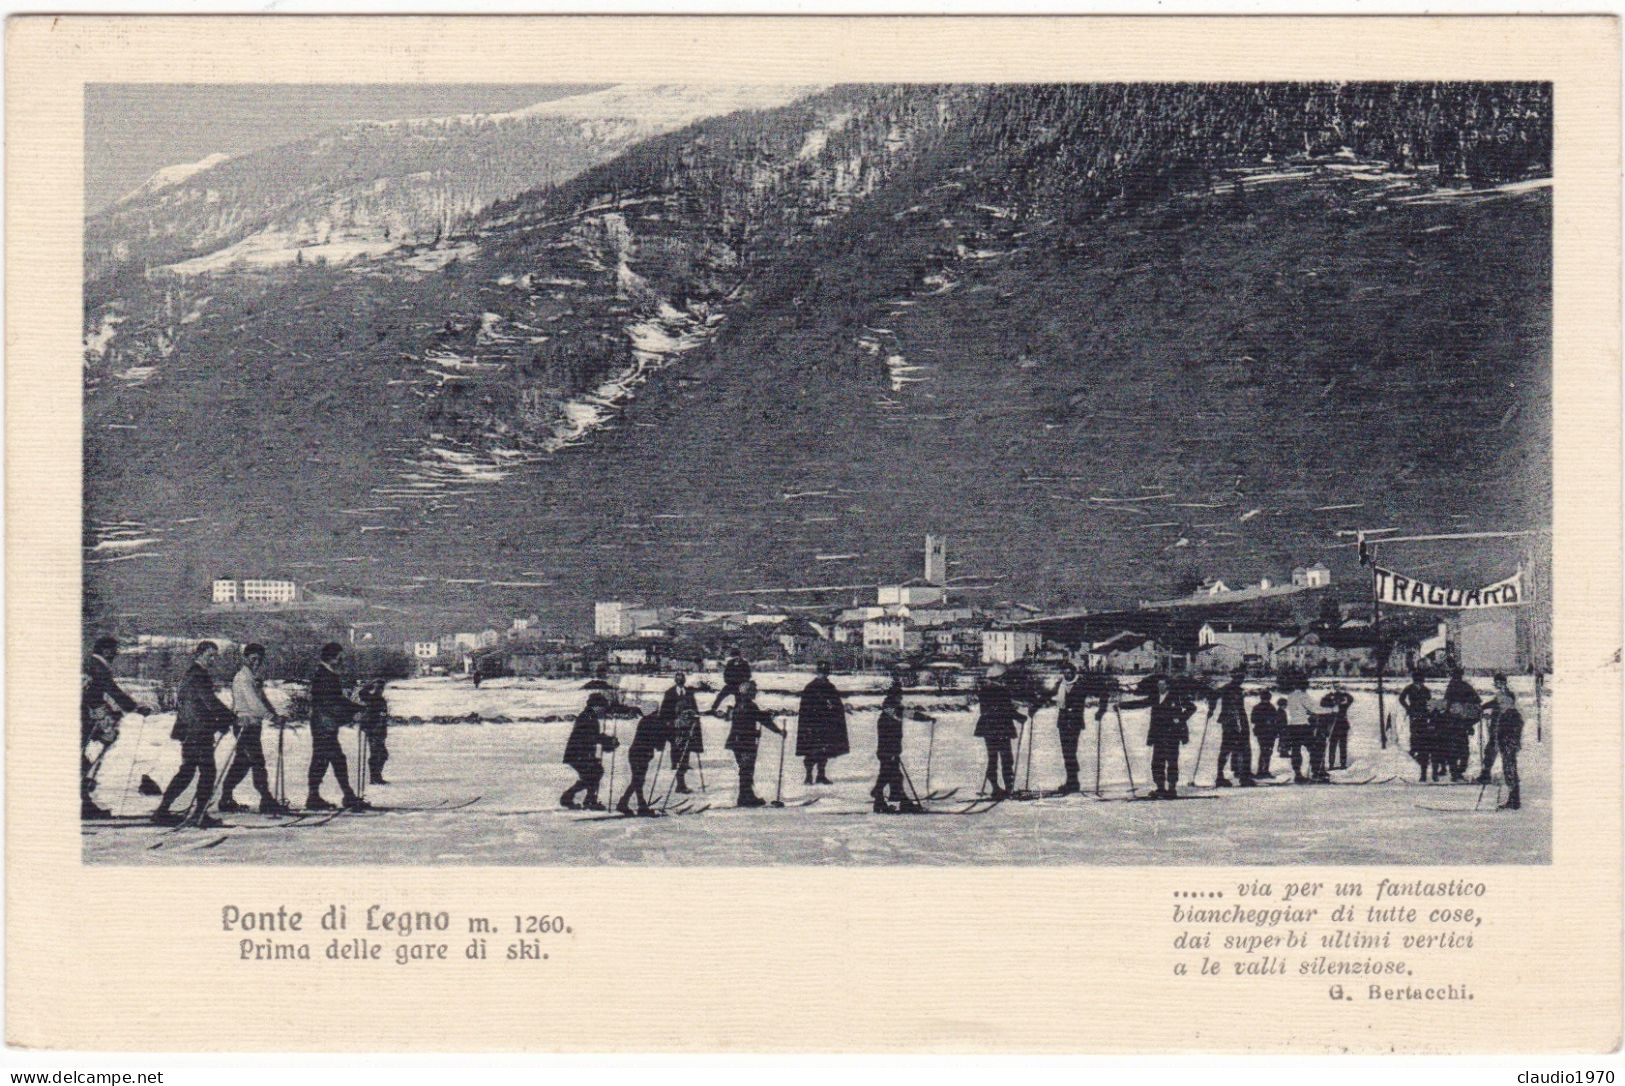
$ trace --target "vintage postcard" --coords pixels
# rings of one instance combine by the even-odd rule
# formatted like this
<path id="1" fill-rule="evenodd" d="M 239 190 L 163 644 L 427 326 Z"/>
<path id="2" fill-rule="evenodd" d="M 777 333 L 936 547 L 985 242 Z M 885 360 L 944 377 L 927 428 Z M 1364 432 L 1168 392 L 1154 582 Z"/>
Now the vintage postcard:
<path id="1" fill-rule="evenodd" d="M 8 24 L 8 1042 L 67 1048 L 1424 1052 L 1612 1050 L 1620 1021 L 1619 27 L 1610 19 L 36 18 Z M 688 1031 L 631 1019 L 604 1031 L 617 983 L 645 983 L 655 959 L 695 1013 Z M 757 978 L 795 976 L 807 1032 L 787 1037 L 749 994 Z M 220 989 L 258 991 L 264 1003 L 223 1037 L 206 1011 Z"/>

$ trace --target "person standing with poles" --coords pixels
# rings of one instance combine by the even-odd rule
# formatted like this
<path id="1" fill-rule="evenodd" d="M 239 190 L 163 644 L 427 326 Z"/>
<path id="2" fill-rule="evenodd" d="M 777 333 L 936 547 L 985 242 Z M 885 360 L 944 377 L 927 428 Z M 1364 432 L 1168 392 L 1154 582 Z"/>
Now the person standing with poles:
<path id="1" fill-rule="evenodd" d="M 1221 740 L 1215 786 L 1221 788 L 1232 787 L 1225 771 L 1228 764 L 1240 787 L 1255 787 L 1252 772 L 1252 755 L 1247 733 L 1248 722 L 1243 684 L 1246 669 L 1238 666 L 1232 671 L 1230 681 L 1209 696 L 1209 713 L 1211 717 L 1214 706 L 1218 705 L 1218 720 L 1221 730 Z"/>
<path id="2" fill-rule="evenodd" d="M 266 653 L 263 645 L 251 643 L 242 650 L 242 664 L 232 682 L 233 711 L 235 715 L 236 745 L 222 784 L 218 809 L 223 813 L 239 813 L 249 809 L 234 799 L 234 789 L 250 773 L 253 786 L 260 797 L 259 810 L 261 814 L 282 815 L 293 813 L 271 794 L 262 742 L 262 731 L 266 720 L 280 725 L 281 717 L 267 701 L 261 676 Z"/>
<path id="3" fill-rule="evenodd" d="M 234 713 L 217 699 L 208 667 L 219 654 L 218 646 L 209 640 L 198 644 L 177 696 L 177 715 L 170 737 L 182 744 L 182 763 L 167 787 L 152 818 L 161 825 L 189 824 L 201 827 L 218 826 L 220 822 L 208 815 L 207 808 L 213 800 L 217 774 L 214 752 L 220 734 L 230 729 L 235 720 Z M 173 813 L 171 807 L 196 776 L 197 784 L 190 812 L 184 816 Z"/>
<path id="4" fill-rule="evenodd" d="M 753 681 L 746 679 L 740 685 L 734 696 L 734 704 L 730 714 L 730 728 L 724 747 L 733 753 L 738 771 L 738 792 L 737 805 L 742 808 L 757 808 L 767 804 L 754 792 L 754 771 L 759 750 L 760 728 L 764 727 L 781 736 L 781 764 L 784 730 L 774 723 L 771 715 L 757 706 L 755 700 L 757 688 Z"/>
<path id="5" fill-rule="evenodd" d="M 1059 794 L 1073 794 L 1081 792 L 1080 769 L 1077 751 L 1081 734 L 1085 729 L 1085 713 L 1089 691 L 1088 686 L 1080 681 L 1076 666 L 1069 661 L 1062 665 L 1061 674 L 1052 696 L 1057 705 L 1057 727 L 1063 764 L 1066 776 L 1058 790 Z"/>
<path id="6" fill-rule="evenodd" d="M 803 759 L 806 785 L 830 785 L 826 767 L 830 759 L 847 754 L 850 750 L 844 705 L 839 691 L 830 680 L 831 664 L 820 660 L 816 666 L 817 675 L 801 692 L 797 724 L 796 754 Z"/>
<path id="7" fill-rule="evenodd" d="M 388 781 L 383 777 L 383 768 L 389 757 L 387 742 L 389 719 L 389 709 L 384 693 L 386 681 L 378 678 L 361 689 L 360 700 L 363 708 L 358 716 L 358 726 L 365 745 L 364 774 L 366 783 L 377 785 L 387 785 Z"/>
<path id="8" fill-rule="evenodd" d="M 1179 747 L 1187 743 L 1190 736 L 1188 722 L 1197 707 L 1175 690 L 1168 676 L 1159 673 L 1149 677 L 1145 688 L 1149 692 L 1143 701 L 1119 703 L 1119 709 L 1147 708 L 1151 709 L 1146 742 L 1152 751 L 1152 773 L 1156 788 L 1149 799 L 1176 799 L 1179 773 Z"/>
<path id="9" fill-rule="evenodd" d="M 990 787 L 993 800 L 1007 799 L 1014 790 L 1015 770 L 1011 743 L 1018 737 L 1017 725 L 1028 719 L 1016 710 L 1010 691 L 1003 681 L 1005 670 L 1002 665 L 993 664 L 987 670 L 978 693 L 979 715 L 973 734 L 983 740 L 986 748 L 987 762 L 983 783 Z"/>
<path id="10" fill-rule="evenodd" d="M 877 756 L 879 767 L 876 781 L 870 792 L 874 813 L 919 813 L 924 809 L 907 792 L 902 764 L 902 753 L 904 722 L 904 687 L 901 673 L 894 670 L 889 688 L 882 703 L 877 724 Z M 894 809 L 886 803 L 887 793 L 898 806 Z"/>
<path id="11" fill-rule="evenodd" d="M 686 779 L 691 757 L 696 757 L 704 750 L 703 737 L 699 713 L 693 692 L 686 685 L 686 673 L 679 670 L 673 674 L 673 686 L 667 689 L 662 698 L 659 713 L 671 737 L 672 767 L 674 774 L 674 789 L 679 794 L 691 794 Z"/>
<path id="12" fill-rule="evenodd" d="M 336 642 L 329 642 L 320 649 L 319 662 L 309 685 L 312 755 L 307 778 L 308 787 L 305 809 L 311 811 L 331 811 L 337 808 L 321 796 L 320 788 L 330 767 L 341 788 L 343 809 L 364 810 L 370 806 L 357 795 L 350 783 L 348 761 L 339 739 L 339 729 L 351 722 L 362 706 L 347 695 L 337 669 L 344 647 Z"/>
<path id="13" fill-rule="evenodd" d="M 94 802 L 93 795 L 101 760 L 117 739 L 119 718 L 126 713 L 137 712 L 146 717 L 151 711 L 137 703 L 118 683 L 112 674 L 112 661 L 119 655 L 117 638 L 102 636 L 94 642 L 91 655 L 84 665 L 81 680 L 81 818 L 89 820 L 111 819 L 113 813 Z M 92 742 L 100 742 L 103 750 L 93 762 L 85 753 L 85 748 Z"/>
<path id="14" fill-rule="evenodd" d="M 1509 790 L 1506 801 L 1498 806 L 1500 810 L 1521 810 L 1518 754 L 1520 750 L 1524 721 L 1517 707 L 1517 699 L 1510 689 L 1505 675 L 1497 673 L 1494 677 L 1496 692 L 1490 704 L 1490 728 L 1494 749 L 1500 753 L 1503 778 Z"/>

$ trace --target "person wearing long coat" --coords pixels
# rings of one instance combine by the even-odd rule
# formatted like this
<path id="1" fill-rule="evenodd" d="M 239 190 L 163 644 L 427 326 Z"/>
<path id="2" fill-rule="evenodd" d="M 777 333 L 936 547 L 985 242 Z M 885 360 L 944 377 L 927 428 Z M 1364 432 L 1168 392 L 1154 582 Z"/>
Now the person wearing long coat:
<path id="1" fill-rule="evenodd" d="M 691 759 L 704 751 L 703 731 L 694 693 L 686 685 L 686 673 L 678 671 L 673 674 L 673 686 L 665 690 L 658 713 L 669 734 L 672 752 L 671 760 L 675 775 L 674 791 L 680 794 L 692 793 L 685 780 Z"/>
<path id="2" fill-rule="evenodd" d="M 218 654 L 218 646 L 205 640 L 199 644 L 177 695 L 177 713 L 171 736 L 182 745 L 182 763 L 164 792 L 153 819 L 164 824 L 182 820 L 171 812 L 171 807 L 196 776 L 197 780 L 194 802 L 184 820 L 201 825 L 220 824 L 207 814 L 207 807 L 212 802 L 217 773 L 214 758 L 214 746 L 219 734 L 229 729 L 235 721 L 235 714 L 216 697 L 208 667 Z"/>
<path id="3" fill-rule="evenodd" d="M 1232 673 L 1230 681 L 1209 695 L 1210 712 L 1217 706 L 1221 738 L 1216 787 L 1230 787 L 1231 783 L 1225 772 L 1228 765 L 1241 787 L 1254 787 L 1252 772 L 1252 756 L 1247 731 L 1248 718 L 1243 685 L 1245 670 L 1237 667 Z"/>
<path id="4" fill-rule="evenodd" d="M 829 678 L 830 664 L 821 661 L 817 666 L 818 675 L 804 689 L 801 695 L 797 727 L 796 755 L 803 759 L 806 784 L 830 784 L 827 774 L 827 763 L 832 758 L 847 754 L 850 750 L 844 705 L 840 693 Z"/>
<path id="5" fill-rule="evenodd" d="M 1018 734 L 1016 725 L 1028 718 L 1016 709 L 1010 690 L 1003 681 L 1004 669 L 996 664 L 989 668 L 978 694 L 979 715 L 973 734 L 983 740 L 988 754 L 984 781 L 991 785 L 993 799 L 1005 799 L 1014 791 L 1014 759 L 1012 745 Z M 999 782 L 1001 776 L 1003 781 L 1002 789 Z"/>
<path id="6" fill-rule="evenodd" d="M 1413 671 L 1412 682 L 1401 691 L 1398 701 L 1407 714 L 1409 733 L 1410 754 L 1420 765 L 1420 781 L 1426 781 L 1434 759 L 1433 729 L 1429 704 L 1432 696 L 1425 682 L 1422 671 Z"/>
<path id="7" fill-rule="evenodd" d="M 1120 703 L 1120 709 L 1151 708 L 1146 743 L 1152 750 L 1152 774 L 1156 788 L 1151 799 L 1177 799 L 1177 783 L 1179 775 L 1179 748 L 1190 739 L 1188 720 L 1196 711 L 1196 705 L 1174 690 L 1169 679 L 1163 675 L 1153 675 L 1151 679 L 1150 693 L 1145 700 Z"/>

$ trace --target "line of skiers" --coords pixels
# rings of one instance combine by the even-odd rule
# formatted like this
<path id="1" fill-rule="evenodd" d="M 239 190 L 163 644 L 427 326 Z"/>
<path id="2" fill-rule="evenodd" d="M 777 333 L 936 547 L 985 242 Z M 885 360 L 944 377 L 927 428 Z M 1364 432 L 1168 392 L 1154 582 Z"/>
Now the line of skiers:
<path id="1" fill-rule="evenodd" d="M 229 708 L 218 698 L 209 669 L 220 653 L 214 641 L 199 642 L 176 695 L 176 716 L 170 737 L 181 745 L 181 765 L 163 792 L 152 820 L 165 824 L 219 825 L 208 812 L 216 798 L 217 748 L 226 732 L 235 735 L 218 794 L 218 811 L 232 813 L 249 810 L 235 799 L 235 789 L 247 778 L 258 795 L 260 813 L 278 815 L 293 812 L 284 799 L 272 792 L 262 732 L 267 723 L 278 729 L 277 767 L 281 779 L 283 732 L 289 721 L 271 705 L 264 688 L 265 646 L 253 642 L 242 649 L 242 665 L 231 682 L 232 704 Z M 348 692 L 339 671 L 344 646 L 330 642 L 322 647 L 309 687 L 311 752 L 305 810 L 330 811 L 338 808 L 321 796 L 321 788 L 330 769 L 339 784 L 344 809 L 359 810 L 370 806 L 351 784 L 348 760 L 339 739 L 340 728 L 356 723 L 366 747 L 361 753 L 370 784 L 387 784 L 382 772 L 387 759 L 388 708 L 381 681 L 367 682 Z M 82 819 L 107 819 L 112 814 L 93 799 L 100 765 L 119 736 L 118 721 L 125 713 L 151 714 L 118 685 L 111 668 L 119 650 L 117 639 L 105 636 L 97 640 L 82 673 L 81 722 L 82 744 L 81 777 Z M 173 808 L 195 780 L 192 798 L 184 813 Z M 94 742 L 101 750 L 93 760 L 85 751 Z"/>
<path id="2" fill-rule="evenodd" d="M 1211 687 L 1200 680 L 1153 674 L 1127 691 L 1109 674 L 1082 673 L 1067 663 L 1052 688 L 1028 670 L 991 665 L 977 691 L 979 710 L 973 733 L 985 743 L 987 761 L 982 787 L 996 800 L 1016 794 L 1016 749 L 1021 726 L 1042 707 L 1054 705 L 1065 778 L 1056 794 L 1081 792 L 1078 747 L 1091 701 L 1097 726 L 1109 709 L 1150 709 L 1145 745 L 1151 748 L 1152 798 L 1177 798 L 1181 749 L 1191 741 L 1191 720 L 1204 700 L 1220 734 L 1216 787 L 1254 787 L 1259 779 L 1272 779 L 1274 757 L 1288 760 L 1295 783 L 1331 783 L 1330 771 L 1348 769 L 1351 695 L 1339 682 L 1320 697 L 1311 693 L 1307 676 L 1291 672 L 1279 676 L 1274 688 L 1256 691 L 1249 711 L 1244 670 L 1236 669 L 1223 686 Z M 1412 714 L 1412 744 L 1426 775 L 1447 765 L 1457 781 L 1465 774 L 1467 739 L 1484 711 L 1492 717 L 1479 781 L 1488 781 L 1498 752 L 1510 793 L 1505 808 L 1519 809 L 1517 758 L 1523 724 L 1504 676 L 1495 676 L 1496 696 L 1486 708 L 1457 668 L 1443 697 L 1433 698 L 1419 674 L 1400 700 Z M 668 747 L 675 776 L 670 790 L 688 794 L 686 774 L 703 749 L 699 709 L 680 671 L 656 709 L 640 717 L 628 755 L 633 777 L 616 803 L 621 814 L 656 814 L 646 789 L 648 766 Z M 739 807 L 764 806 L 755 791 L 754 774 L 761 729 L 787 734 L 759 704 L 748 663 L 736 657 L 725 664 L 723 687 L 709 711 L 731 721 L 725 748 L 735 756 Z M 803 761 L 804 785 L 828 785 L 828 761 L 850 752 L 844 701 L 824 662 L 801 694 L 797 716 L 796 755 Z M 614 688 L 602 670 L 567 742 L 564 760 L 579 777 L 560 799 L 564 806 L 601 810 L 602 752 L 613 752 L 619 743 L 605 723 L 621 708 L 610 695 Z M 921 809 L 902 762 L 905 713 L 902 673 L 895 672 L 881 705 L 876 740 L 877 777 L 870 793 L 876 812 L 913 812 Z M 1447 748 L 1437 738 L 1447 726 L 1455 727 Z M 917 710 L 913 719 L 931 720 Z"/>

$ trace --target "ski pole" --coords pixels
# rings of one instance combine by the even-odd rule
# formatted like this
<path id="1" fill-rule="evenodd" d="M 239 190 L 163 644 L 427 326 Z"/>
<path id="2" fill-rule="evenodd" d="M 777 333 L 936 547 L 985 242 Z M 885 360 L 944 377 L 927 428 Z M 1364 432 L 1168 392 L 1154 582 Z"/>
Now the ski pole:
<path id="1" fill-rule="evenodd" d="M 1192 787 L 1196 786 L 1196 776 L 1205 748 L 1205 742 L 1214 713 L 1215 703 L 1210 703 L 1210 707 L 1205 719 L 1198 751 L 1192 770 L 1192 775 L 1189 783 Z"/>
<path id="2" fill-rule="evenodd" d="M 619 747 L 617 733 L 617 725 L 611 717 L 609 733 L 612 739 L 617 739 L 616 745 L 610 750 L 611 760 L 608 781 L 607 797 L 612 801 L 614 797 L 615 770 L 618 758 Z"/>
<path id="3" fill-rule="evenodd" d="M 128 796 L 133 780 L 140 752 L 144 745 L 145 732 L 150 719 L 149 715 L 143 713 L 141 726 L 138 732 L 137 748 L 132 752 L 130 768 L 127 774 L 126 784 L 120 798 L 120 811 L 124 809 L 128 801 Z"/>
<path id="4" fill-rule="evenodd" d="M 674 771 L 673 776 L 662 799 L 660 809 L 664 812 L 668 807 L 678 778 L 677 767 L 681 765 L 688 754 L 692 739 L 692 732 L 684 735 L 683 749 L 681 754 L 674 753 L 672 761 Z M 654 793 L 655 789 L 652 784 L 649 792 Z"/>
<path id="5" fill-rule="evenodd" d="M 1038 706 L 1034 705 L 1031 710 L 1030 718 L 1028 722 L 1028 739 L 1023 784 L 1023 791 L 1031 793 L 1031 777 L 1033 750 L 1036 744 Z"/>
<path id="6" fill-rule="evenodd" d="M 1128 776 L 1131 795 L 1137 794 L 1137 790 L 1132 774 L 1132 769 L 1127 746 L 1124 726 L 1119 707 L 1114 704 L 1113 709 L 1117 722 L 1125 764 L 1125 769 Z"/>
<path id="7" fill-rule="evenodd" d="M 934 737 L 936 720 L 933 716 L 929 721 L 928 738 L 928 745 L 926 775 L 927 793 L 929 794 L 931 787 L 932 761 L 934 750 Z"/>
<path id="8" fill-rule="evenodd" d="M 923 810 L 923 801 L 911 778 L 900 756 L 898 762 L 899 769 L 903 777 L 908 790 L 913 797 L 915 803 Z"/>
<path id="9" fill-rule="evenodd" d="M 1103 732 L 1103 715 L 1096 717 L 1097 743 L 1095 773 L 1095 794 L 1098 798 L 1101 794 L 1101 764 Z"/>
<path id="10" fill-rule="evenodd" d="M 288 806 L 285 785 L 285 772 L 284 741 L 288 722 L 284 720 L 279 720 L 276 725 L 278 730 L 277 743 L 276 788 L 278 803 L 284 807 Z"/>
<path id="11" fill-rule="evenodd" d="M 783 773 L 785 761 L 785 752 L 788 729 L 788 725 L 780 734 L 780 753 L 779 757 L 775 799 L 771 805 L 778 808 L 784 807 L 782 796 Z"/>

